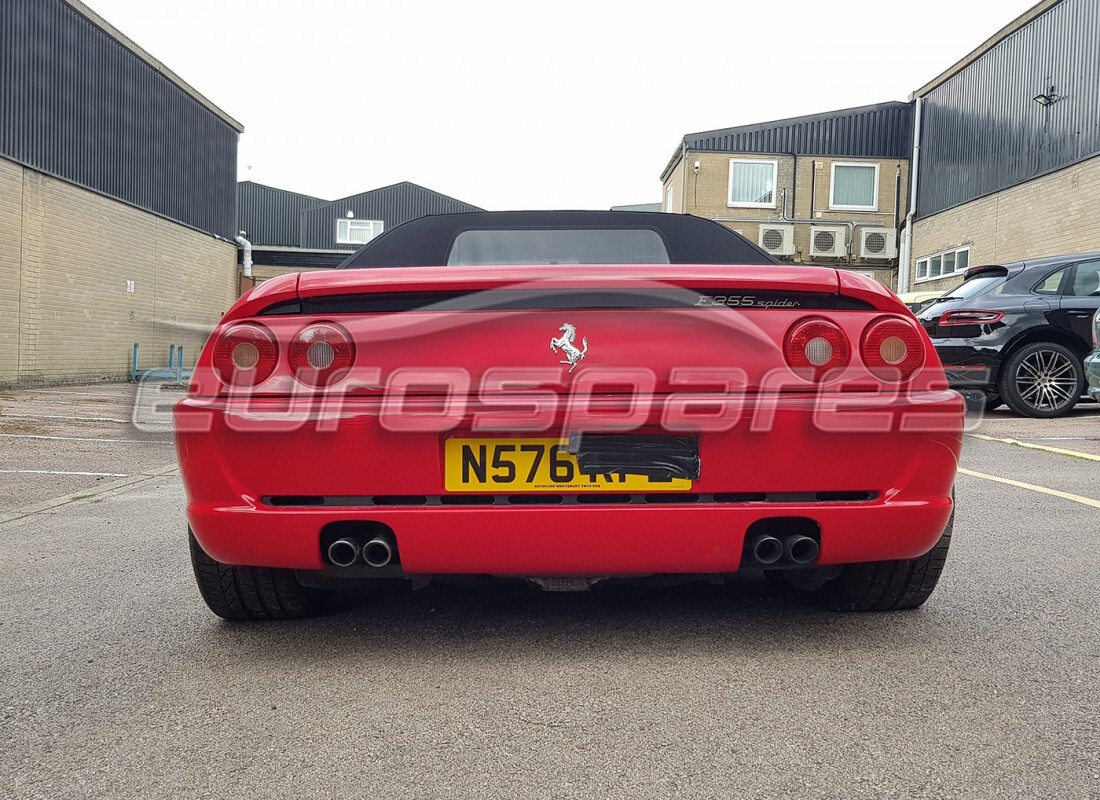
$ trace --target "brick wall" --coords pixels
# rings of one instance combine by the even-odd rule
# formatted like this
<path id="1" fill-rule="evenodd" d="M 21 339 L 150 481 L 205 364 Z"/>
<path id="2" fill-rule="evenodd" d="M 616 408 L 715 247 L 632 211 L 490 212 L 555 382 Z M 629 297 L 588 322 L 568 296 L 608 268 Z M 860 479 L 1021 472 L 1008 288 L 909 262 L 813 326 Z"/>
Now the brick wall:
<path id="1" fill-rule="evenodd" d="M 236 246 L 57 179 L 0 159 L 0 384 L 25 384 L 118 379 L 128 375 L 133 343 L 142 344 L 141 369 L 166 365 L 169 344 L 183 344 L 187 351 L 186 366 L 190 366 L 213 325 L 236 298 Z M 127 292 L 127 281 L 134 281 L 134 292 Z"/>
<path id="2" fill-rule="evenodd" d="M 14 380 L 18 369 L 18 350 L 20 283 L 21 238 L 18 234 L 22 224 L 22 168 L 0 159 L 0 384 Z"/>
<path id="3" fill-rule="evenodd" d="M 1099 155 L 1065 169 L 917 221 L 914 225 L 910 271 L 913 290 L 946 291 L 962 282 L 961 274 L 935 280 L 916 281 L 916 259 L 963 246 L 970 247 L 969 264 L 973 266 L 1080 252 L 1100 251 L 1100 159 Z"/>
<path id="4" fill-rule="evenodd" d="M 685 174 L 680 162 L 669 172 L 663 190 L 674 184 L 677 200 L 683 196 L 685 212 L 705 218 L 726 217 L 741 220 L 724 223 L 755 242 L 759 241 L 759 223 L 754 220 L 775 221 L 782 215 L 785 189 L 787 216 L 825 225 L 852 221 L 856 226 L 867 225 L 894 227 L 907 213 L 908 185 L 908 160 L 864 159 L 799 156 L 797 160 L 792 156 L 689 151 L 686 155 L 686 184 L 681 186 L 681 176 Z M 775 207 L 766 209 L 733 207 L 728 206 L 730 158 L 773 160 L 777 162 Z M 879 187 L 876 211 L 830 210 L 830 185 L 833 162 L 879 164 Z M 852 247 L 853 259 L 815 259 L 810 256 L 811 223 L 795 223 L 796 255 L 785 260 L 795 263 L 840 266 L 871 273 L 881 282 L 892 287 L 896 285 L 896 260 L 867 260 L 859 258 L 858 237 Z M 901 200 L 895 220 L 895 198 Z M 699 173 L 694 172 L 694 162 L 699 162 Z M 896 188 L 900 178 L 900 191 Z"/>

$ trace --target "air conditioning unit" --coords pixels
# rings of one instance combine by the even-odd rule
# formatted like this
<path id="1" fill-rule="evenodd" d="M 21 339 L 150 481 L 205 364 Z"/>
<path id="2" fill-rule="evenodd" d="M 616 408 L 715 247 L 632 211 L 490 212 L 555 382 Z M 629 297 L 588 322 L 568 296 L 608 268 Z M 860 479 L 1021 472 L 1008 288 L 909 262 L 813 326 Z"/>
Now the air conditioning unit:
<path id="1" fill-rule="evenodd" d="M 770 254 L 780 256 L 790 256 L 795 254 L 794 237 L 794 224 L 762 224 L 759 229 L 758 245 Z"/>
<path id="2" fill-rule="evenodd" d="M 833 226 L 813 225 L 810 229 L 810 257 L 827 257 L 840 258 L 846 256 L 846 226 Z"/>
<path id="3" fill-rule="evenodd" d="M 891 259 L 897 256 L 896 230 L 892 228 L 878 227 L 862 227 L 860 231 L 860 245 L 859 249 L 860 257 L 864 259 Z"/>

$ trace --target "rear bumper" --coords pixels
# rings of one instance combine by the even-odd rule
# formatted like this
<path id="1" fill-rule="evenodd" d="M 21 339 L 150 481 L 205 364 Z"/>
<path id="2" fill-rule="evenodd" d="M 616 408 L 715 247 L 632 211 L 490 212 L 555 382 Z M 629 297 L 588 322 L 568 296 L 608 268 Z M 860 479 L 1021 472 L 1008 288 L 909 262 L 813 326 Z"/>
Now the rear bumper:
<path id="1" fill-rule="evenodd" d="M 950 387 L 959 390 L 978 390 L 995 393 L 1001 365 L 1001 353 L 999 347 L 990 347 L 987 342 L 961 339 L 934 339 L 932 341 L 937 354 L 941 361 Z"/>
<path id="2" fill-rule="evenodd" d="M 963 403 L 953 391 L 934 391 L 892 398 L 857 395 L 773 397 L 763 421 L 754 413 L 726 431 L 700 434 L 701 475 L 692 490 L 692 502 L 538 506 L 505 504 L 455 507 L 429 502 L 413 507 L 386 504 L 385 497 L 445 497 L 442 454 L 445 437 L 468 431 L 469 418 L 448 432 L 393 432 L 380 424 L 378 399 L 346 401 L 337 413 L 311 403 L 279 431 L 255 425 L 256 403 L 246 415 L 227 406 L 224 400 L 185 399 L 176 408 L 177 442 L 188 501 L 188 518 L 198 541 L 211 556 L 224 563 L 312 570 L 326 569 L 319 544 L 323 526 L 340 521 L 380 522 L 393 529 L 406 573 L 463 573 L 513 575 L 618 575 L 734 572 L 740 567 L 745 534 L 752 523 L 777 516 L 810 519 L 820 527 L 820 565 L 918 557 L 934 546 L 952 511 L 951 491 L 960 450 Z M 272 506 L 275 496 L 371 497 L 381 501 L 357 506 L 336 501 L 321 507 Z M 868 492 L 873 500 L 838 502 L 817 493 Z M 742 502 L 730 496 L 760 493 L 778 502 Z M 654 431 L 662 409 L 656 401 L 647 428 Z M 276 400 L 265 411 L 278 412 Z"/>

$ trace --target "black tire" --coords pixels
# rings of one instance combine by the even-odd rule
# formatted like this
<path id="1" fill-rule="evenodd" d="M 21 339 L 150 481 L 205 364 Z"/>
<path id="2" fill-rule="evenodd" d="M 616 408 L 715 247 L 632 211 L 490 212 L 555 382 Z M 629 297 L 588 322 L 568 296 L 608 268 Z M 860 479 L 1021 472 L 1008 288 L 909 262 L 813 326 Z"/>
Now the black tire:
<path id="1" fill-rule="evenodd" d="M 292 570 L 268 568 L 224 565 L 210 557 L 202 548 L 189 529 L 188 534 L 193 569 L 200 594 L 211 611 L 226 620 L 276 620 L 308 618 L 322 612 L 324 592 L 303 586 L 297 581 Z"/>
<path id="2" fill-rule="evenodd" d="M 1072 410 L 1085 390 L 1084 370 L 1081 357 L 1063 345 L 1050 342 L 1039 342 L 1025 345 L 1012 352 L 1003 365 L 999 382 L 1001 395 L 1008 406 L 1016 413 L 1033 418 L 1053 418 L 1063 416 Z"/>
<path id="3" fill-rule="evenodd" d="M 966 410 L 968 414 L 983 414 L 993 410 L 1001 406 L 1003 402 L 1002 398 L 997 393 L 981 393 L 976 392 L 964 394 L 964 398 L 966 406 Z"/>
<path id="4" fill-rule="evenodd" d="M 938 541 L 928 553 L 915 559 L 845 565 L 840 575 L 812 588 L 801 585 L 797 571 L 776 570 L 764 573 L 773 585 L 779 584 L 786 591 L 811 604 L 836 611 L 850 612 L 887 611 L 913 609 L 922 605 L 931 595 L 943 570 L 951 540 L 954 512 L 952 512 L 945 529 Z"/>

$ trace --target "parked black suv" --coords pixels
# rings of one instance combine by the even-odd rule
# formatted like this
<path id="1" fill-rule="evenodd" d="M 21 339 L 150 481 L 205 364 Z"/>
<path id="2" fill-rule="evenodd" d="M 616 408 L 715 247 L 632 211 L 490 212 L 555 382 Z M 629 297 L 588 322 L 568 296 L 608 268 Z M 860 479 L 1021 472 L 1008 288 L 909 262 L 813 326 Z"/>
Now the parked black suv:
<path id="1" fill-rule="evenodd" d="M 917 316 L 929 334 L 944 365 L 951 386 L 966 395 L 971 403 L 983 403 L 988 410 L 1003 402 L 1018 413 L 1031 417 L 1058 417 L 1070 412 L 1085 390 L 1083 359 L 1091 349 L 1091 318 L 1100 306 L 1100 253 L 1091 253 L 969 268 L 963 283 L 921 311 Z"/>

